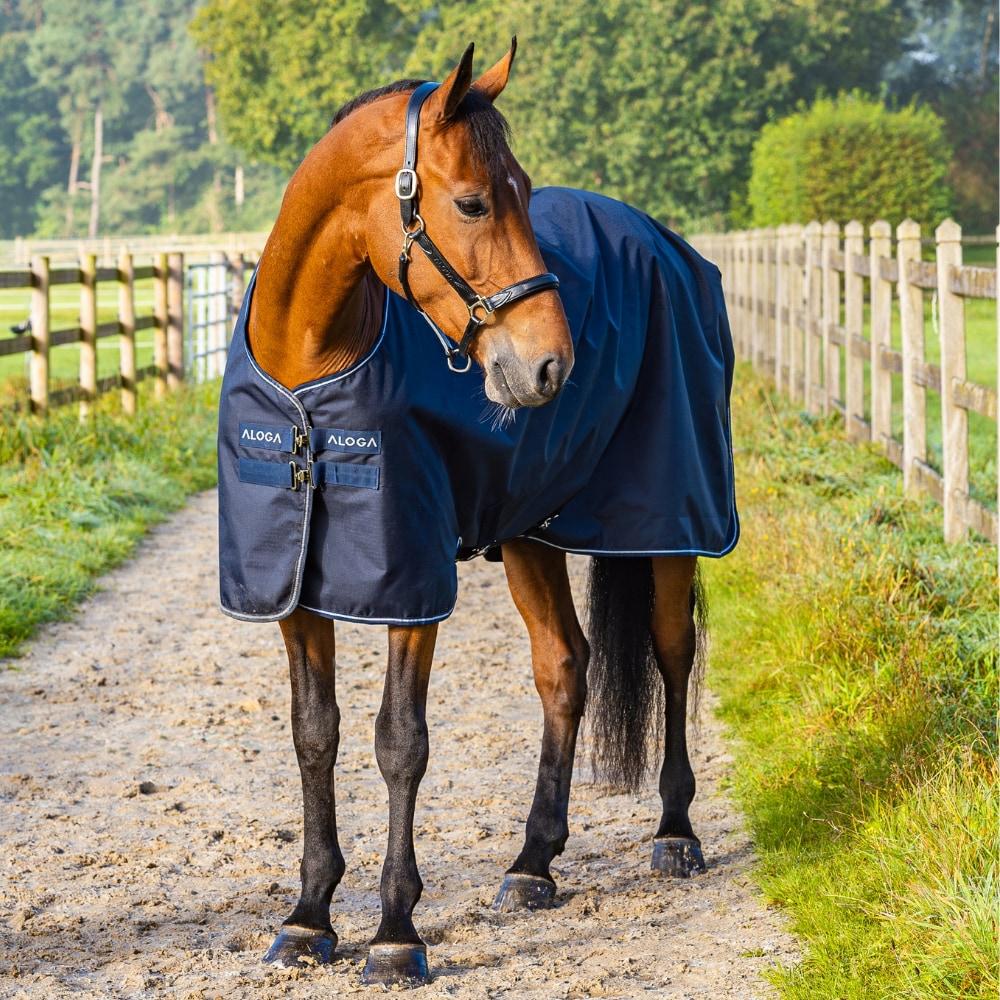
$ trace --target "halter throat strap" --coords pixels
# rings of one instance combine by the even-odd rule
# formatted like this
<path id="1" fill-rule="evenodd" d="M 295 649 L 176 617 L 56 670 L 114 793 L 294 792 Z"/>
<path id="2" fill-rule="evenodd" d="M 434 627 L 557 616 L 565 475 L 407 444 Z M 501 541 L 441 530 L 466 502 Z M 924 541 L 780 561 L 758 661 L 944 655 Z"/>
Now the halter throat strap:
<path id="1" fill-rule="evenodd" d="M 489 296 L 478 294 L 449 262 L 427 233 L 424 221 L 419 212 L 419 183 L 416 171 L 420 115 L 423 103 L 440 84 L 429 82 L 416 87 L 407 104 L 403 166 L 395 176 L 395 193 L 399 201 L 404 244 L 399 259 L 398 278 L 408 302 L 424 315 L 435 331 L 445 351 L 449 368 L 457 372 L 468 371 L 471 366 L 469 352 L 477 332 L 489 316 L 502 307 L 539 292 L 559 288 L 557 275 L 547 272 L 518 281 Z M 410 286 L 408 271 L 411 261 L 411 249 L 415 242 L 441 275 L 462 299 L 469 312 L 469 319 L 458 347 L 453 346 L 419 306 Z"/>

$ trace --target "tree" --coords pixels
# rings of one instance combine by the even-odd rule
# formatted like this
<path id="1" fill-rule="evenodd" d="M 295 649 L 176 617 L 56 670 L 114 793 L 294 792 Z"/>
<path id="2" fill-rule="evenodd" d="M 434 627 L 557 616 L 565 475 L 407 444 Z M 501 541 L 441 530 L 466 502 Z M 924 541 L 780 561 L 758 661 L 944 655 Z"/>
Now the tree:
<path id="1" fill-rule="evenodd" d="M 0 119 L 3 123 L 4 140 L 0 145 L 0 235 L 8 237 L 34 229 L 35 204 L 47 187 L 57 182 L 68 151 L 59 122 L 53 122 L 50 111 L 55 102 L 55 95 L 33 77 L 27 66 L 31 21 L 17 6 L 0 11 Z"/>
<path id="2" fill-rule="evenodd" d="M 998 65 L 998 18 L 995 0 L 912 0 L 916 24 L 904 56 L 886 67 L 885 79 L 891 93 L 903 101 L 917 99 L 930 105 L 942 116 L 955 155 L 949 170 L 949 180 L 954 192 L 955 214 L 967 232 L 992 233 L 997 222 L 1000 133 L 1000 117 Z"/>
<path id="3" fill-rule="evenodd" d="M 195 20 L 196 37 L 213 55 L 208 75 L 218 91 L 226 135 L 247 153 L 292 168 L 323 132 L 338 105 L 361 90 L 407 74 L 441 79 L 470 40 L 492 61 L 517 33 L 521 44 L 517 67 L 501 105 L 513 124 L 518 155 L 537 183 L 563 183 L 599 190 L 630 201 L 675 224 L 720 223 L 729 210 L 734 190 L 739 204 L 749 175 L 749 149 L 760 126 L 826 87 L 877 87 L 884 64 L 901 56 L 913 17 L 897 0 L 585 0 L 562 5 L 533 0 L 475 0 L 459 4 L 364 0 L 290 0 L 285 4 L 247 6 L 236 0 L 209 0 Z"/>
<path id="4" fill-rule="evenodd" d="M 247 4 L 239 0 L 210 0 L 196 15 L 190 28 L 197 42 L 213 56 L 205 74 L 216 91 L 227 138 L 253 158 L 263 157 L 287 170 L 297 164 L 307 150 L 324 134 L 337 107 L 360 91 L 400 76 L 413 38 L 417 35 L 426 6 L 419 0 L 322 0 L 289 0 L 280 4 Z"/>

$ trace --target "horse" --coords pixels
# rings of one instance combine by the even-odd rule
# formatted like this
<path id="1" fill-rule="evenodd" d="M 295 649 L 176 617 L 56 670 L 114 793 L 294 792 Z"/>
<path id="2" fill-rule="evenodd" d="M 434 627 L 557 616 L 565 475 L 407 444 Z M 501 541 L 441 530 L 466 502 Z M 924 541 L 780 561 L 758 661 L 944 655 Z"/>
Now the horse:
<path id="1" fill-rule="evenodd" d="M 697 677 L 705 631 L 697 558 L 727 553 L 737 539 L 728 409 L 733 354 L 717 270 L 672 233 L 621 202 L 564 189 L 533 189 L 509 147 L 507 125 L 494 103 L 509 80 L 517 39 L 503 58 L 474 81 L 472 44 L 442 84 L 406 79 L 361 95 L 345 105 L 293 175 L 246 295 L 227 362 L 219 419 L 220 549 L 223 611 L 247 621 L 279 621 L 290 670 L 292 736 L 301 774 L 304 829 L 300 895 L 264 960 L 286 966 L 331 962 L 339 941 L 330 921 L 331 898 L 346 869 L 338 841 L 334 789 L 340 715 L 335 689 L 335 620 L 375 621 L 388 627 L 388 663 L 375 732 L 375 756 L 389 793 L 388 841 L 381 878 L 381 919 L 362 974 L 366 983 L 419 985 L 429 980 L 427 951 L 412 919 L 422 888 L 414 851 L 413 810 L 430 751 L 425 706 L 438 626 L 455 603 L 455 559 L 482 555 L 502 562 L 511 594 L 527 629 L 544 722 L 537 782 L 521 850 L 502 879 L 494 906 L 501 912 L 552 907 L 557 893 L 549 865 L 567 844 L 570 787 L 579 728 L 589 694 L 598 774 L 616 786 L 638 790 L 647 772 L 650 734 L 664 733 L 659 785 L 663 815 L 652 839 L 653 872 L 685 878 L 706 868 L 689 816 L 696 785 L 685 742 L 689 684 Z M 567 570 L 566 551 L 591 554 L 588 638 L 577 616 Z"/>

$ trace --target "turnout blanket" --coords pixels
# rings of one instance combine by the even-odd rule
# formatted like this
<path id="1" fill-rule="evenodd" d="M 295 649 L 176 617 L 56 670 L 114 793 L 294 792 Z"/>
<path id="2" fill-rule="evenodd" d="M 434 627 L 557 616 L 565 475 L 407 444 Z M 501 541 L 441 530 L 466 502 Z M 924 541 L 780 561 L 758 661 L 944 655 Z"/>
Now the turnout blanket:
<path id="1" fill-rule="evenodd" d="M 222 388 L 219 423 L 221 609 L 238 619 L 279 620 L 299 606 L 333 618 L 388 624 L 420 624 L 447 618 L 457 600 L 456 559 L 497 551 L 497 544 L 521 536 L 571 552 L 631 556 L 661 554 L 725 555 L 738 540 L 729 414 L 733 351 L 718 270 L 673 233 L 638 211 L 604 196 L 550 187 L 534 192 L 530 213 L 546 267 L 556 274 L 575 346 L 575 367 L 558 397 L 538 409 L 521 410 L 503 427 L 491 420 L 479 369 L 453 374 L 432 329 L 406 301 L 387 290 L 382 331 L 368 355 L 347 371 L 290 389 L 279 385 L 256 365 L 245 332 L 254 289 L 252 280 L 235 327 Z"/>

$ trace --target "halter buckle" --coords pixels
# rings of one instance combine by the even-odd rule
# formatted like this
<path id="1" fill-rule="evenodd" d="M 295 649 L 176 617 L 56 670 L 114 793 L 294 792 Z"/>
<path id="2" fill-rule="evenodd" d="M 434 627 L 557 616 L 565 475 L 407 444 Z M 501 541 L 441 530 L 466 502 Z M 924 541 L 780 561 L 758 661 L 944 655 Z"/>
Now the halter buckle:
<path id="1" fill-rule="evenodd" d="M 417 176 L 414 169 L 404 167 L 397 172 L 394 183 L 395 196 L 401 201 L 410 201 L 416 196 L 418 183 Z M 403 187 L 404 183 L 407 186 L 405 192 Z"/>
<path id="2" fill-rule="evenodd" d="M 495 312 L 494 308 L 485 297 L 481 295 L 477 295 L 475 301 L 466 304 L 470 317 L 470 321 L 474 321 L 478 325 L 483 325 L 487 317 L 491 315 Z M 476 315 L 476 309 L 482 308 L 485 315 L 481 318 Z"/>

